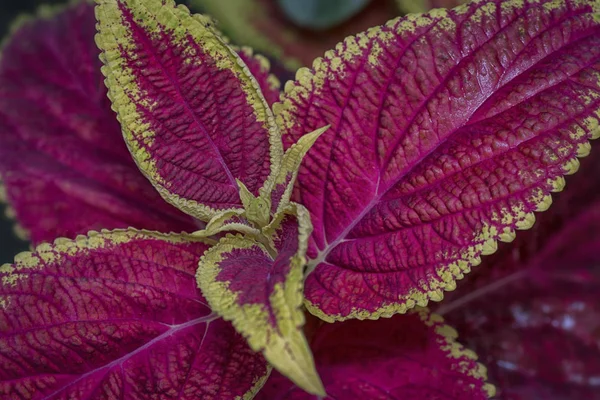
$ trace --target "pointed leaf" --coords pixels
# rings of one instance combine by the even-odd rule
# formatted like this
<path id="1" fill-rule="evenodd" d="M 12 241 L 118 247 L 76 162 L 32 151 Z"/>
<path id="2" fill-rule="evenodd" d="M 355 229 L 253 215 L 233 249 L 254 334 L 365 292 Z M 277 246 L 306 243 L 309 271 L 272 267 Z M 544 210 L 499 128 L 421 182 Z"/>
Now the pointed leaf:
<path id="1" fill-rule="evenodd" d="M 243 62 L 212 27 L 210 19 L 199 15 L 191 16 L 184 6 L 176 7 L 173 0 L 97 0 L 98 33 L 96 40 L 102 50 L 103 68 L 113 105 L 118 114 L 126 141 L 139 167 L 165 199 L 184 211 L 202 220 L 209 220 L 219 210 L 241 207 L 236 179 L 241 180 L 255 195 L 272 170 L 276 170 L 282 154 L 279 132 L 267 103 L 257 83 Z"/>
<path id="2" fill-rule="evenodd" d="M 512 399 L 558 400 L 569 399 L 600 399 L 596 381 L 600 375 L 600 351 L 597 334 L 600 329 L 600 254 L 597 250 L 600 244 L 600 164 L 596 156 L 582 161 L 581 171 L 568 181 L 570 190 L 560 193 L 549 212 L 545 213 L 531 231 L 519 236 L 511 246 L 504 247 L 488 261 L 489 266 L 474 273 L 438 308 L 459 330 L 467 343 L 478 351 L 490 369 L 490 379 L 496 384 L 503 398 Z"/>
<path id="3" fill-rule="evenodd" d="M 216 18 L 220 26 L 236 43 L 245 44 L 265 54 L 280 60 L 291 70 L 311 64 L 313 59 L 321 55 L 345 37 L 385 22 L 398 15 L 398 11 L 393 1 L 371 1 L 369 5 L 355 17 L 338 27 L 323 32 L 313 33 L 295 25 L 282 16 L 282 12 L 276 0 L 193 0 L 192 4 Z"/>
<path id="4" fill-rule="evenodd" d="M 297 178 L 298 171 L 304 157 L 318 139 L 330 126 L 328 125 L 303 136 L 286 151 L 282 159 L 281 167 L 274 182 L 273 188 L 270 197 L 271 210 L 273 214 L 277 215 L 289 206 L 290 202 L 290 198 Z"/>
<path id="5" fill-rule="evenodd" d="M 209 246 L 200 242 L 189 242 L 183 237 L 133 231 L 116 231 L 80 237 L 73 241 L 60 239 L 53 244 L 40 245 L 33 253 L 22 253 L 15 258 L 15 263 L 0 268 L 0 397 L 31 399 L 150 399 L 218 399 L 251 398 L 268 374 L 268 367 L 262 357 L 252 352 L 230 324 L 218 318 L 206 304 L 195 285 L 194 273 L 198 259 Z"/>
<path id="6" fill-rule="evenodd" d="M 198 284 L 212 308 L 227 320 L 231 320 L 236 329 L 246 337 L 252 349 L 263 352 L 268 361 L 276 368 L 306 390 L 316 394 L 323 392 L 321 383 L 315 371 L 313 358 L 301 328 L 304 324 L 304 316 L 301 310 L 302 298 L 303 269 L 305 262 L 306 241 L 311 229 L 307 211 L 298 205 L 297 216 L 289 214 L 281 221 L 275 232 L 274 249 L 269 249 L 252 239 L 239 235 L 228 235 L 215 246 L 206 252 L 199 264 L 197 275 Z"/>
<path id="7" fill-rule="evenodd" d="M 411 399 L 451 399 L 462 400 L 485 399 L 494 394 L 494 387 L 485 383 L 485 368 L 476 362 L 476 355 L 471 351 L 463 348 L 456 340 L 456 331 L 443 324 L 441 317 L 421 312 L 375 321 L 351 321 L 333 324 L 325 324 L 318 329 L 312 342 L 316 362 L 328 395 L 325 399 L 361 400 L 366 399 L 396 400 Z M 317 400 L 317 397 L 305 393 L 279 374 L 274 372 L 256 398 L 260 400 Z"/>
<path id="8" fill-rule="evenodd" d="M 95 24 L 93 5 L 82 2 L 74 5 L 41 11 L 38 16 L 26 19 L 18 25 L 3 45 L 0 63 L 0 176 L 4 183 L 6 198 L 11 204 L 17 219 L 34 243 L 52 240 L 60 236 L 74 237 L 91 229 L 136 227 L 164 231 L 192 231 L 198 228 L 191 218 L 165 203 L 138 170 L 126 147 L 103 85 L 97 49 L 94 42 Z"/>
<path id="9" fill-rule="evenodd" d="M 310 273 L 304 289 L 310 311 L 327 320 L 387 316 L 443 297 L 443 290 L 453 290 L 456 281 L 481 261 L 479 256 L 495 252 L 497 240 L 512 241 L 515 229 L 532 227 L 535 212 L 547 209 L 552 191 L 560 191 L 564 185 L 563 175 L 575 172 L 578 165 L 577 157 L 589 153 L 588 139 L 600 136 L 600 17 L 600 3 L 585 1 L 479 1 L 451 11 L 440 10 L 424 15 L 413 15 L 350 38 L 315 64 L 315 70 L 300 70 L 295 83 L 288 83 L 282 103 L 274 104 L 279 124 L 287 130 L 288 147 L 310 129 L 331 124 L 304 160 L 298 177 L 296 201 L 309 208 L 314 228 L 308 252 Z"/>

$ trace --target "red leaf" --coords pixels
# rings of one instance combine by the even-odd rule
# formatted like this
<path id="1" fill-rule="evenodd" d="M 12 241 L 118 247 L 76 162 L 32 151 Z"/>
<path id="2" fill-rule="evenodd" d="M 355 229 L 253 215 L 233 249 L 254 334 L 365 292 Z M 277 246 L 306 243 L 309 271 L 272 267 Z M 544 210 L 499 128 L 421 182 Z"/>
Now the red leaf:
<path id="1" fill-rule="evenodd" d="M 288 83 L 282 101 L 273 107 L 279 124 L 287 130 L 287 146 L 312 129 L 331 124 L 308 154 L 299 173 L 295 200 L 310 209 L 314 229 L 308 253 L 310 274 L 304 287 L 309 310 L 327 321 L 392 315 L 443 297 L 443 290 L 452 290 L 460 278 L 481 261 L 480 256 L 495 252 L 497 240 L 512 241 L 516 230 L 532 227 L 535 212 L 545 210 L 551 201 L 550 192 L 562 190 L 565 175 L 577 171 L 577 157 L 589 153 L 589 139 L 600 136 L 600 3 L 572 0 L 563 1 L 477 1 L 450 11 L 441 10 L 397 20 L 346 40 L 314 65 L 314 70 L 300 70 L 295 83 Z"/>
<path id="2" fill-rule="evenodd" d="M 103 69 L 113 106 L 117 112 L 126 141 L 134 158 L 144 173 L 166 200 L 199 219 L 208 221 L 220 210 L 241 207 L 236 179 L 240 180 L 255 196 L 265 182 L 281 153 L 280 135 L 267 102 L 253 77 L 240 58 L 212 26 L 212 21 L 201 15 L 192 16 L 185 7 L 175 5 L 174 1 L 146 0 L 143 4 L 132 0 L 99 0 L 96 12 L 98 19 L 97 43 L 102 50 Z"/>
<path id="3" fill-rule="evenodd" d="M 20 223 L 29 232 L 33 242 L 50 241 L 59 236 L 75 237 L 92 229 L 133 227 L 165 231 L 197 230 L 193 220 L 165 203 L 138 170 L 126 148 L 115 115 L 111 110 L 100 71 L 99 52 L 94 43 L 95 24 L 93 5 L 83 2 L 56 12 L 56 16 L 29 20 L 22 24 L 4 45 L 0 65 L 0 175 L 6 187 L 6 193 Z"/>
<path id="4" fill-rule="evenodd" d="M 131 231 L 123 231 L 79 237 L 74 241 L 61 239 L 53 245 L 43 244 L 32 253 L 23 253 L 17 256 L 14 264 L 0 267 L 0 398 L 7 399 L 172 399 L 231 399 L 255 392 L 268 372 L 268 368 L 262 356 L 254 354 L 229 323 L 219 319 L 210 309 L 196 287 L 194 275 L 198 259 L 209 246 L 198 242 L 187 242 L 189 238 Z"/>

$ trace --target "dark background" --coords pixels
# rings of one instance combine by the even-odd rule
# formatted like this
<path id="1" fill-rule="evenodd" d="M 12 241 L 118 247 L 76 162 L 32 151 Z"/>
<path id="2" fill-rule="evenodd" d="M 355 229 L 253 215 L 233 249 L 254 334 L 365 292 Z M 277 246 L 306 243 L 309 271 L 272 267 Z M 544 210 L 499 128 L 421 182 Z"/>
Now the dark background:
<path id="1" fill-rule="evenodd" d="M 32 14 L 40 4 L 59 4 L 66 1 L 54 0 L 0 0 L 0 38 L 5 38 L 11 23 L 18 14 L 27 13 Z M 21 251 L 27 250 L 29 247 L 28 243 L 22 241 L 15 237 L 12 230 L 13 222 L 9 220 L 5 217 L 5 206 L 3 203 L 0 207 L 0 264 L 8 262 L 12 262 L 14 255 Z"/>

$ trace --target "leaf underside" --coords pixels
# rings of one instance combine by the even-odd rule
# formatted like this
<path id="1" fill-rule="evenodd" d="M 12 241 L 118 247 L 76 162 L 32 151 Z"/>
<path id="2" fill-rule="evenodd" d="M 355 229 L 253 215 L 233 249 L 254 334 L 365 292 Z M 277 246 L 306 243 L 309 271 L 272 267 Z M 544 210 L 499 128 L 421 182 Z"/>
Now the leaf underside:
<path id="1" fill-rule="evenodd" d="M 308 207 L 314 227 L 308 251 L 310 273 L 304 286 L 309 310 L 327 321 L 388 316 L 443 297 L 443 290 L 454 290 L 457 280 L 480 262 L 480 256 L 495 252 L 498 240 L 513 241 L 515 229 L 529 229 L 535 220 L 533 212 L 546 210 L 551 202 L 550 192 L 563 190 L 564 175 L 576 172 L 580 157 L 589 154 L 589 139 L 600 136 L 600 43 L 599 2 L 581 1 L 481 1 L 450 10 L 435 10 L 429 14 L 408 16 L 348 39 L 314 63 L 312 70 L 300 69 L 296 82 L 288 82 L 281 102 L 274 105 L 277 121 L 284 130 L 288 147 L 309 130 L 331 124 L 306 157 L 300 170 L 294 200 Z"/>
<path id="2" fill-rule="evenodd" d="M 327 50 L 334 47 L 336 43 L 348 36 L 377 25 L 382 24 L 398 15 L 398 10 L 392 1 L 373 1 L 354 18 L 334 29 L 313 34 L 292 24 L 288 19 L 281 17 L 281 12 L 276 0 L 195 0 L 191 3 L 216 18 L 223 29 L 235 42 L 246 45 L 280 60 L 290 69 L 295 71 L 299 67 L 309 65 L 316 57 L 320 56 Z"/>

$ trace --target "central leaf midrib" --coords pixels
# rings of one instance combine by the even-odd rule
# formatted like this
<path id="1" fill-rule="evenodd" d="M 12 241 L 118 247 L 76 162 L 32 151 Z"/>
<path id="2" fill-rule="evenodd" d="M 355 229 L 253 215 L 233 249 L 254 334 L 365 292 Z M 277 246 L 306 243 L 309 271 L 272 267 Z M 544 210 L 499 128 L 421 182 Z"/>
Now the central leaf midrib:
<path id="1" fill-rule="evenodd" d="M 309 271 L 313 270 L 322 262 L 326 261 L 328 254 L 338 245 L 345 240 L 347 236 L 356 226 L 380 201 L 388 192 L 417 166 L 421 164 L 427 157 L 433 153 L 461 128 L 458 127 L 429 151 L 422 155 L 414 166 L 406 171 L 397 178 L 394 183 L 378 195 L 381 178 L 381 172 L 379 175 L 377 184 L 374 193 L 377 194 L 364 208 L 361 212 L 338 236 L 333 242 L 327 244 L 327 235 L 324 231 L 324 236 L 326 243 L 324 247 L 319 253 L 317 257 L 309 263 L 310 267 Z M 490 38 L 489 38 L 477 48 L 479 49 L 498 36 L 497 35 L 524 15 L 519 13 L 515 18 L 500 29 Z M 543 60 L 563 49 L 564 47 L 573 44 L 570 42 L 558 49 L 554 50 L 537 61 L 520 74 L 515 75 L 520 76 Z M 523 47 L 522 51 L 530 46 L 540 35 L 552 28 L 547 26 L 539 32 Z M 478 109 L 492 96 L 499 90 L 497 89 L 490 92 L 488 96 L 484 99 L 481 102 L 471 115 L 475 115 Z M 562 24 L 565 21 L 574 17 L 572 14 L 556 21 L 554 26 Z M 451 71 L 437 87 L 432 94 L 437 92 L 444 82 L 447 82 L 453 71 Z M 470 58 L 475 52 L 468 57 L 464 57 L 452 68 L 454 70 L 464 61 Z M 467 119 L 463 124 L 464 127 L 470 120 Z M 501 86 L 503 87 L 512 81 L 512 79 Z M 586 12 L 582 12 L 574 16 L 586 14 Z M 384 160 L 389 163 L 389 156 Z M 585 35 L 583 39 L 587 38 L 591 35 Z M 576 43 L 583 38 L 575 40 Z"/>

